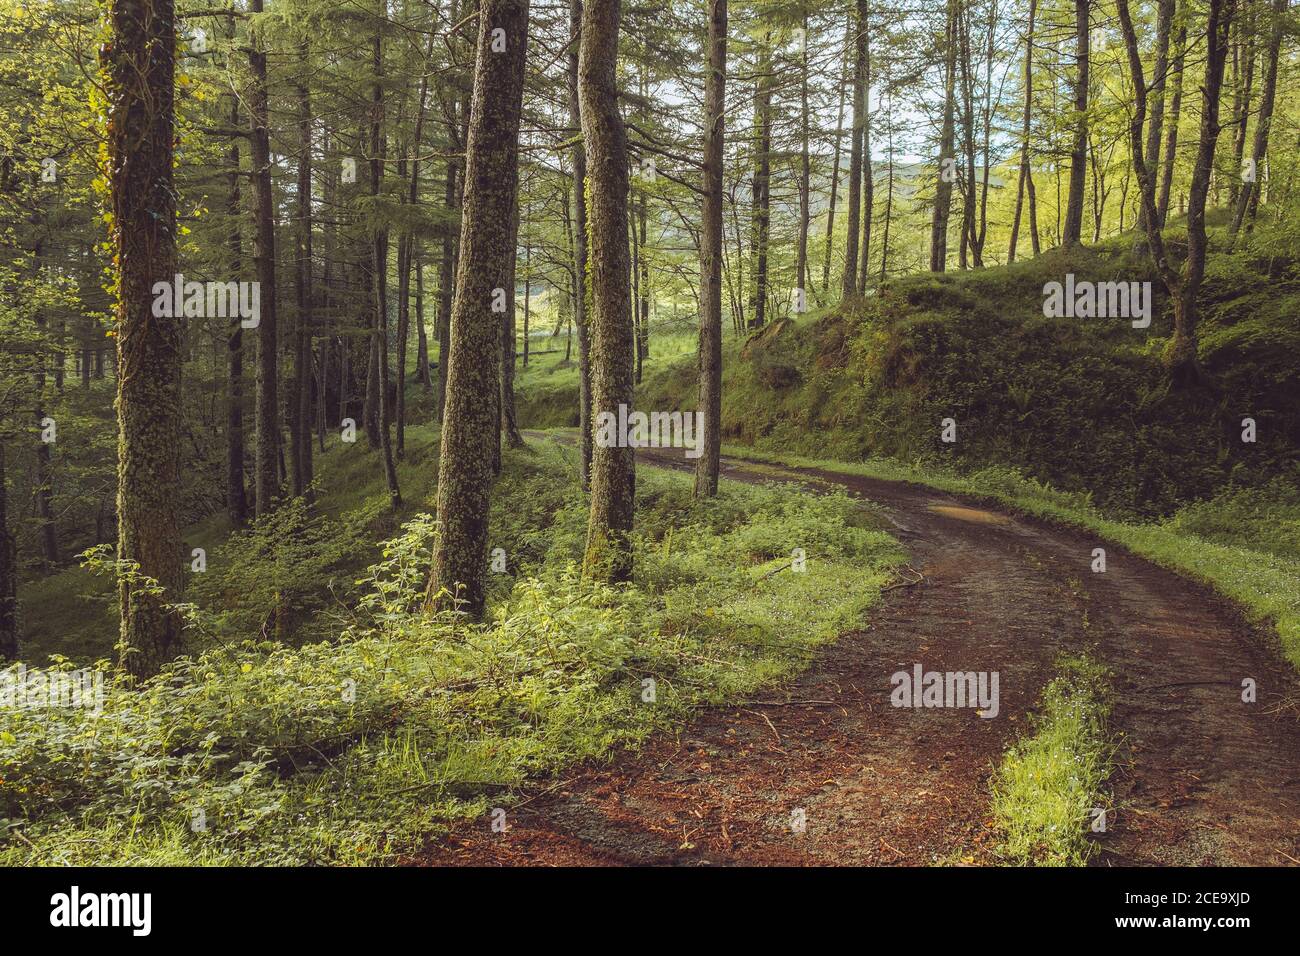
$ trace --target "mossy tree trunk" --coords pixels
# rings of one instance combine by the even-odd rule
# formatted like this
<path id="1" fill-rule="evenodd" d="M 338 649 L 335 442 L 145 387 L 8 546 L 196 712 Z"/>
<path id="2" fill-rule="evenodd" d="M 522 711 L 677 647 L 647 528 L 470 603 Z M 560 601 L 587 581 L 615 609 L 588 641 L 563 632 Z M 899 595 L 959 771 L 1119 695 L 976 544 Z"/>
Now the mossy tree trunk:
<path id="1" fill-rule="evenodd" d="M 111 0 L 107 11 L 112 36 L 102 49 L 104 80 L 109 102 L 107 131 L 109 186 L 113 216 L 112 241 L 118 267 L 118 298 L 116 310 L 118 445 L 118 557 L 136 563 L 140 573 L 161 585 L 161 594 L 129 575 L 120 580 L 121 642 L 125 667 L 134 675 L 146 677 L 179 652 L 182 640 L 180 616 L 166 605 L 179 600 L 184 586 L 178 508 L 181 461 L 181 318 L 152 315 L 153 283 L 170 280 L 176 269 L 176 217 L 173 178 L 173 92 L 176 38 L 173 0 Z"/>
<path id="2" fill-rule="evenodd" d="M 483 0 L 480 9 L 472 104 L 466 145 L 465 176 L 459 258 L 448 340 L 443 343 L 447 361 L 447 385 L 439 464 L 437 507 L 440 526 L 427 598 L 430 609 L 457 607 L 479 617 L 484 607 L 490 494 L 497 441 L 498 379 L 502 317 L 493 307 L 511 277 L 514 254 L 512 225 L 518 186 L 518 140 L 528 28 L 528 0 Z"/>
<path id="3" fill-rule="evenodd" d="M 628 177 L 626 135 L 618 104 L 616 73 L 621 0 L 587 0 L 582 14 L 578 85 L 581 125 L 587 152 L 591 297 L 591 379 L 594 423 L 603 412 L 617 416 L 621 405 L 631 412 L 634 394 L 634 338 L 631 311 L 628 235 Z M 621 440 L 609 443 L 594 443 L 591 476 L 591 502 L 584 567 L 594 578 L 612 582 L 628 580 L 632 572 L 631 533 L 634 507 L 634 449 Z"/>

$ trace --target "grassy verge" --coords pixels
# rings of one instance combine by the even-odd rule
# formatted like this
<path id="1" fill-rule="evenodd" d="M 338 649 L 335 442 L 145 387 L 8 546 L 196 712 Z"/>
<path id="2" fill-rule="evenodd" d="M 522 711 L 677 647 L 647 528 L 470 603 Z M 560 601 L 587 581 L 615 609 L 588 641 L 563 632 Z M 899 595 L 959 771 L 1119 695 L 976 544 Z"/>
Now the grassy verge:
<path id="1" fill-rule="evenodd" d="M 1058 662 L 1059 674 L 1045 686 L 1039 710 L 1033 719 L 1033 732 L 1020 740 L 1007 753 L 993 780 L 992 813 L 1001 837 L 994 853 L 1002 861 L 1013 865 L 1064 866 L 1084 865 L 1097 853 L 1097 844 L 1088 837 L 1096 809 L 1107 806 L 1101 789 L 1110 772 L 1112 748 L 1106 732 L 1109 678 L 1103 667 L 1082 658 L 1070 657 Z"/>
<path id="2" fill-rule="evenodd" d="M 1239 493 L 1191 506 L 1166 522 L 1141 524 L 1113 520 L 1100 514 L 1085 495 L 1062 492 L 1008 468 L 987 468 L 964 475 L 883 459 L 854 463 L 771 454 L 745 447 L 727 445 L 724 453 L 743 459 L 796 467 L 812 467 L 888 480 L 908 481 L 971 497 L 997 502 L 1021 513 L 1093 533 L 1154 562 L 1206 584 L 1241 606 L 1252 621 L 1276 628 L 1285 658 L 1300 670 L 1300 554 L 1296 553 L 1296 505 L 1283 504 L 1248 515 L 1237 515 Z M 1230 534 L 1217 528 L 1215 519 L 1230 518 L 1236 530 Z M 1259 491 L 1243 493 L 1253 502 L 1267 501 Z"/>
<path id="3" fill-rule="evenodd" d="M 449 821 L 507 805 L 525 781 L 638 744 L 656 730 L 681 726 L 699 706 L 735 700 L 806 665 L 816 648 L 862 620 L 902 554 L 847 496 L 812 497 L 780 488 L 725 484 L 718 499 L 695 502 L 689 476 L 646 469 L 638 477 L 637 576 L 628 586 L 604 587 L 578 575 L 588 506 L 575 485 L 572 452 L 548 445 L 508 454 L 494 501 L 490 547 L 503 549 L 508 569 L 492 588 L 491 613 L 484 623 L 424 615 L 419 608 L 437 523 L 417 515 L 382 547 L 379 563 L 353 581 L 359 600 L 337 606 L 334 639 L 293 648 L 252 634 L 173 665 L 143 688 L 129 689 L 104 665 L 107 688 L 101 715 L 68 708 L 0 709 L 0 864 L 350 864 L 383 861 L 413 850 Z M 260 561 L 293 565 L 292 556 L 246 550 L 248 580 L 275 577 Z M 805 573 L 787 567 L 795 547 L 808 556 Z M 230 629 L 230 618 L 208 625 Z"/>

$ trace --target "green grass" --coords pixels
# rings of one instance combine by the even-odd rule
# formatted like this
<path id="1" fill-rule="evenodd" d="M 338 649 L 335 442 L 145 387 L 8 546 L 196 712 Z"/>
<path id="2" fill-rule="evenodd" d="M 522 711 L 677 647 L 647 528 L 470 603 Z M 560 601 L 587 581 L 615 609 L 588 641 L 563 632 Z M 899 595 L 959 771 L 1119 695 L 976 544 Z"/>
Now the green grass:
<path id="1" fill-rule="evenodd" d="M 1107 734 L 1109 679 L 1105 669 L 1083 658 L 1062 658 L 1058 663 L 1059 674 L 1045 686 L 1031 732 L 1008 750 L 993 780 L 992 813 L 1000 836 L 994 853 L 1002 862 L 1018 865 L 1051 866 L 1079 866 L 1087 864 L 1099 848 L 1088 836 L 1096 809 L 1107 809 L 1102 789 L 1110 771 L 1113 748 Z"/>
<path id="2" fill-rule="evenodd" d="M 579 577 L 588 503 L 575 485 L 573 453 L 548 443 L 507 454 L 493 508 L 489 547 L 504 548 L 510 569 L 492 590 L 489 618 L 481 624 L 419 612 L 436 524 L 418 516 L 380 549 L 380 562 L 357 578 L 358 600 L 335 608 L 335 639 L 296 647 L 250 637 L 177 662 L 139 690 L 112 678 L 102 717 L 75 710 L 0 711 L 0 864 L 350 864 L 386 861 L 415 850 L 448 822 L 512 804 L 524 782 L 638 744 L 655 731 L 682 726 L 700 706 L 737 700 L 806 666 L 817 648 L 863 620 L 903 553 L 852 499 L 725 482 L 717 499 L 695 501 L 689 476 L 646 469 L 638 478 L 635 580 L 610 588 Z M 784 571 L 796 546 L 808 554 L 807 572 Z M 248 567 L 248 581 L 273 577 L 272 569 Z"/>

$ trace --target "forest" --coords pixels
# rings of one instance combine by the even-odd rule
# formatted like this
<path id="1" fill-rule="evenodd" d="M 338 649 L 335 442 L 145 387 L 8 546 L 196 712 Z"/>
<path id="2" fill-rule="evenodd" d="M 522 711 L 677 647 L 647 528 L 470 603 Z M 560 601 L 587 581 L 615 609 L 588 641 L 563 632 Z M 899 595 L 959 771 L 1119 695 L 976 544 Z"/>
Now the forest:
<path id="1" fill-rule="evenodd" d="M 0 0 L 0 866 L 585 866 L 624 865 L 1092 867 L 1300 866 L 1300 13 L 1286 0 L 62 0 Z"/>

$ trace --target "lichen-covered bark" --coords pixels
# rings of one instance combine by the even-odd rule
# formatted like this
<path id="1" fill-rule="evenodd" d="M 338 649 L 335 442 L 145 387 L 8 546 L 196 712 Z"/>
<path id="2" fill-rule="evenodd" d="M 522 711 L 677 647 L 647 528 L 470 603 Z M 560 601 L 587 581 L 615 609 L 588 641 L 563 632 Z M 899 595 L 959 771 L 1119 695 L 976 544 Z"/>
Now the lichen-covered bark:
<path id="1" fill-rule="evenodd" d="M 699 408 L 704 417 L 699 441 L 703 443 L 703 453 L 697 462 L 694 489 L 696 497 L 711 497 L 717 494 L 720 458 L 722 331 L 723 179 L 727 23 L 728 19 L 727 0 L 711 0 L 708 33 L 708 70 L 705 81 L 703 175 L 703 209 L 700 246 L 701 269 L 699 352 Z"/>
<path id="2" fill-rule="evenodd" d="M 463 206 L 455 291 L 448 338 L 445 342 L 447 384 L 439 466 L 437 505 L 440 527 L 426 604 L 435 610 L 457 606 L 474 616 L 481 615 L 484 606 L 490 493 L 497 436 L 496 426 L 501 314 L 493 311 L 494 290 L 507 288 L 514 256 L 512 223 L 517 193 L 518 139 L 528 27 L 528 0 L 483 0 L 480 6 L 474 86 L 466 148 Z M 493 51 L 494 37 L 505 49 Z"/>
<path id="3" fill-rule="evenodd" d="M 149 593 L 127 577 L 120 583 L 121 639 L 125 667 L 136 676 L 152 674 L 181 647 L 181 621 L 165 604 L 179 600 L 184 585 L 178 513 L 181 436 L 181 318 L 152 316 L 153 284 L 174 275 L 176 230 L 173 178 L 173 99 L 175 18 L 172 0 L 112 0 L 107 8 L 112 37 L 102 49 L 104 82 L 109 102 L 107 131 L 109 186 L 113 213 L 112 240 L 118 265 L 118 299 L 116 312 L 118 445 L 118 554 L 164 588 L 163 596 Z"/>
<path id="4" fill-rule="evenodd" d="M 632 409 L 634 386 L 634 339 L 631 311 L 628 239 L 628 181 L 626 135 L 617 100 L 616 74 L 620 0 L 587 0 L 582 14 L 578 85 L 581 125 L 586 148 L 591 296 L 591 381 L 593 405 L 593 428 L 602 411 L 617 415 L 620 404 Z M 601 580 L 620 581 L 629 579 L 633 567 L 629 535 L 633 524 L 634 492 L 634 448 L 594 446 L 591 476 L 591 504 L 584 567 L 589 574 Z"/>

